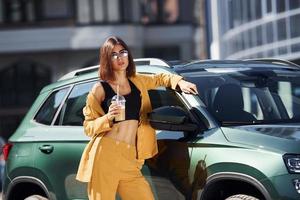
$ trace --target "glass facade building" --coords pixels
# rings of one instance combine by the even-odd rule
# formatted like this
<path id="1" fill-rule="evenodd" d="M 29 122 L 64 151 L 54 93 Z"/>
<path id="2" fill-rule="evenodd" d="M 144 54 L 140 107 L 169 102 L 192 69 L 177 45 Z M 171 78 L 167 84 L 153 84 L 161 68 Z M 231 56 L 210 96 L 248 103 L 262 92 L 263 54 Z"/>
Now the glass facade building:
<path id="1" fill-rule="evenodd" d="M 211 58 L 220 59 L 243 59 L 269 57 L 273 57 L 291 60 L 298 62 L 300 57 L 300 0 L 212 0 L 207 2 L 209 2 L 211 43 L 210 48 Z"/>

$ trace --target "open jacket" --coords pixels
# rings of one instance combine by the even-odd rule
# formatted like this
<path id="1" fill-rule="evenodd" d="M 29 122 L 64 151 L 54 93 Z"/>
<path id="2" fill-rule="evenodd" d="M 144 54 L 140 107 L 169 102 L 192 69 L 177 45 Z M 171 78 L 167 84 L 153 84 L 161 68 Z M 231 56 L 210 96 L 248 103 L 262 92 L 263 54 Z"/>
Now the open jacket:
<path id="1" fill-rule="evenodd" d="M 160 86 L 170 87 L 175 90 L 177 84 L 182 78 L 181 76 L 170 74 L 144 75 L 136 73 L 137 74 L 129 78 L 141 92 L 141 100 L 140 119 L 137 134 L 137 151 L 138 159 L 146 159 L 154 156 L 158 151 L 155 130 L 151 127 L 147 118 L 147 114 L 152 111 L 150 99 L 148 94 L 148 90 L 156 88 Z M 104 134 L 112 129 L 109 121 L 99 103 L 91 92 L 87 95 L 86 105 L 83 109 L 83 112 L 85 119 L 83 123 L 85 134 L 91 138 L 84 150 L 80 161 L 76 179 L 83 182 L 89 182 L 91 178 L 95 156 L 101 139 Z M 117 126 L 118 124 L 113 125 Z"/>

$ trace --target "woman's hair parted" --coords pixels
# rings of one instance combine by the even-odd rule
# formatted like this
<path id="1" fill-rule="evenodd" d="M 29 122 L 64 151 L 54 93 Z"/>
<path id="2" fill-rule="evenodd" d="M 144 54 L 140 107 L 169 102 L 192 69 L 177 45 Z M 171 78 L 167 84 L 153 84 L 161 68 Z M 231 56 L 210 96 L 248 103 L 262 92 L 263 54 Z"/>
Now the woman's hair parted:
<path id="1" fill-rule="evenodd" d="M 107 38 L 100 50 L 100 60 L 99 75 L 100 79 L 105 80 L 115 80 L 115 79 L 112 67 L 112 62 L 111 57 L 113 48 L 117 45 L 120 45 L 125 48 L 128 52 L 128 66 L 126 70 L 126 74 L 128 78 L 136 74 L 136 69 L 131 52 L 128 47 L 126 43 L 121 39 L 115 36 L 110 36 L 112 37 Z"/>

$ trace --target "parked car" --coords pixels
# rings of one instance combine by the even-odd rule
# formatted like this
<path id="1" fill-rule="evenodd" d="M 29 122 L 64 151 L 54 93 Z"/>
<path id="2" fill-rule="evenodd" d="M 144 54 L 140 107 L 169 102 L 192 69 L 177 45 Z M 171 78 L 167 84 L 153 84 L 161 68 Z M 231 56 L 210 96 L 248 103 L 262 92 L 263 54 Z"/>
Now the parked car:
<path id="1" fill-rule="evenodd" d="M 212 61 L 175 62 L 171 64 L 158 59 L 136 59 L 138 73 L 153 74 L 160 73 L 179 74 L 187 80 L 197 84 L 199 95 L 192 95 L 162 87 L 149 91 L 153 110 L 149 115 L 149 120 L 152 126 L 157 129 L 157 137 L 159 152 L 155 157 L 147 160 L 141 171 L 148 180 L 157 199 L 189 199 L 220 200 L 227 199 L 293 200 L 300 199 L 300 66 L 287 61 L 271 59 L 230 61 Z M 7 160 L 6 174 L 4 184 L 4 200 L 24 199 L 28 197 L 63 200 L 72 199 L 87 199 L 86 184 L 74 180 L 82 152 L 89 139 L 83 132 L 82 124 L 83 120 L 82 108 L 84 107 L 87 94 L 98 79 L 97 66 L 70 72 L 56 82 L 47 86 L 42 90 L 17 130 L 9 140 L 9 145 L 6 152 Z"/>

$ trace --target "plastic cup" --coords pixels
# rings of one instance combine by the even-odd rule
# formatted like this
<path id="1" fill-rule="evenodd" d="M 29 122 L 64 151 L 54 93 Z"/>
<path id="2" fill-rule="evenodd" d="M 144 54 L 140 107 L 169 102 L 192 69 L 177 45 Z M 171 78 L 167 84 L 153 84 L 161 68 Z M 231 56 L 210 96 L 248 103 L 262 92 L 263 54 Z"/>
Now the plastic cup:
<path id="1" fill-rule="evenodd" d="M 120 114 L 115 117 L 115 121 L 121 121 L 125 120 L 125 108 L 126 98 L 125 100 L 124 96 L 120 95 L 116 95 L 114 96 L 113 96 L 111 101 L 112 103 L 116 103 L 117 105 L 121 107 Z"/>

